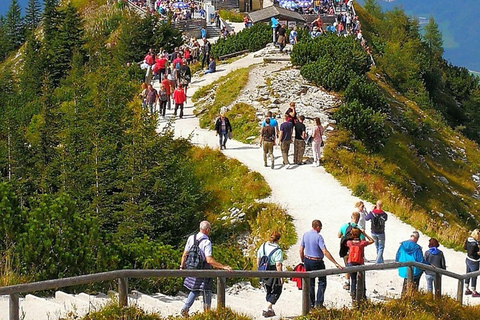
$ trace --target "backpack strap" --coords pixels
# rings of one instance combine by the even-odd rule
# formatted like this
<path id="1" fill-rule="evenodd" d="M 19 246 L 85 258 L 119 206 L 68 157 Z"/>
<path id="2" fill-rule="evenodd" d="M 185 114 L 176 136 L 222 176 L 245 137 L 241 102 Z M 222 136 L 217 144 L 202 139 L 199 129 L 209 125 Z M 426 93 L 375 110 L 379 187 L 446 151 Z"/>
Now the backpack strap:
<path id="1" fill-rule="evenodd" d="M 280 249 L 281 248 L 277 247 L 271 251 L 268 256 L 268 263 L 269 263 L 272 256 L 276 251 Z M 264 245 L 265 247 L 265 244 Z M 265 251 L 264 252 L 265 254 Z"/>

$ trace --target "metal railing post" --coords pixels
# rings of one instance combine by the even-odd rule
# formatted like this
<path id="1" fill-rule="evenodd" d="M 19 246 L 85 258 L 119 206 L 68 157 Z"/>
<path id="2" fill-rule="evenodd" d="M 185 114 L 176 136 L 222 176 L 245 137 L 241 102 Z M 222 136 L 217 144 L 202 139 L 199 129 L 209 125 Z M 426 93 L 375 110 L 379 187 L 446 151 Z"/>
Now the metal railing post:
<path id="1" fill-rule="evenodd" d="M 306 315 L 309 313 L 311 305 L 310 302 L 310 283 L 311 279 L 309 278 L 302 278 L 302 315 Z"/>
<path id="2" fill-rule="evenodd" d="M 128 305 L 128 278 L 119 278 L 118 281 L 119 304 L 120 307 L 127 307 Z"/>
<path id="3" fill-rule="evenodd" d="M 439 298 L 441 297 L 442 287 L 442 278 L 441 274 L 437 273 L 435 273 L 435 282 L 434 280 L 435 286 L 435 298 Z"/>
<path id="4" fill-rule="evenodd" d="M 9 297 L 9 320 L 19 320 L 19 295 L 17 294 L 10 294 Z"/>
<path id="5" fill-rule="evenodd" d="M 458 280 L 457 293 L 457 295 L 456 300 L 461 304 L 463 304 L 463 298 L 464 280 L 462 279 L 460 280 Z"/>
<path id="6" fill-rule="evenodd" d="M 220 309 L 225 308 L 226 300 L 226 296 L 225 292 L 226 286 L 226 278 L 224 277 L 217 277 L 217 309 Z"/>

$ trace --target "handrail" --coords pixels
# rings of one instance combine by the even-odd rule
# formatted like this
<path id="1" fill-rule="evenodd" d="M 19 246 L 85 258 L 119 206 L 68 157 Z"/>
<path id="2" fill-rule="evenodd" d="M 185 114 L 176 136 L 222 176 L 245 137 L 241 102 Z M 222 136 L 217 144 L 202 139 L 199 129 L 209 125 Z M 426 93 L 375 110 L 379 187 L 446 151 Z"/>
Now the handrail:
<path id="1" fill-rule="evenodd" d="M 10 313 L 9 320 L 19 320 L 19 294 L 24 293 L 54 289 L 117 279 L 119 284 L 119 303 L 126 306 L 128 302 L 127 296 L 128 292 L 128 278 L 167 278 L 190 277 L 217 278 L 218 297 L 217 301 L 218 307 L 225 307 L 225 278 L 302 278 L 302 315 L 308 314 L 310 308 L 308 279 L 318 277 L 357 272 L 363 275 L 364 271 L 385 270 L 408 267 L 408 281 L 413 282 L 413 267 L 435 272 L 437 276 L 435 280 L 437 288 L 441 288 L 441 274 L 458 280 L 457 299 L 461 304 L 463 297 L 463 279 L 480 275 L 480 271 L 464 274 L 459 274 L 417 262 L 389 263 L 357 266 L 340 269 L 329 269 L 305 272 L 283 271 L 258 271 L 236 270 L 232 271 L 216 270 L 197 270 L 143 269 L 125 269 L 71 277 L 0 287 L 0 295 L 9 295 Z M 441 290 L 436 290 L 436 297 L 441 296 Z M 363 289 L 356 292 L 363 292 Z"/>

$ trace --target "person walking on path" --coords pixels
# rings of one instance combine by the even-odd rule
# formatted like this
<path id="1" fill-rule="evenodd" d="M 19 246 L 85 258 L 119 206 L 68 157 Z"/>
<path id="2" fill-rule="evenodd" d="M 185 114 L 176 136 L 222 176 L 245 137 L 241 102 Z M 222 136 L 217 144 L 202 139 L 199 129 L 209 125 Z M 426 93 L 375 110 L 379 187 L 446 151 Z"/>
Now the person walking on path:
<path id="1" fill-rule="evenodd" d="M 264 166 L 267 167 L 267 157 L 270 157 L 271 161 L 271 167 L 273 170 L 274 166 L 274 162 L 273 147 L 276 139 L 276 135 L 275 128 L 270 125 L 271 121 L 270 122 L 271 119 L 266 117 L 265 122 L 266 126 L 262 127 L 261 132 L 259 145 L 260 144 L 261 147 L 263 142 L 263 150 Z"/>
<path id="2" fill-rule="evenodd" d="M 366 222 L 365 218 L 368 213 L 367 212 L 364 205 L 363 201 L 358 201 L 355 205 L 355 207 L 359 213 L 359 217 L 358 224 L 362 230 L 366 230 Z"/>
<path id="3" fill-rule="evenodd" d="M 428 245 L 429 249 L 424 253 L 424 259 L 431 265 L 438 268 L 446 270 L 446 264 L 444 255 L 442 251 L 438 249 L 439 243 L 436 238 L 431 238 Z M 433 285 L 435 281 L 435 272 L 428 270 L 425 271 L 425 276 L 427 283 L 427 290 L 429 293 L 433 293 Z M 434 288 L 438 289 L 436 284 Z"/>
<path id="4" fill-rule="evenodd" d="M 322 224 L 320 220 L 312 220 L 312 229 L 304 234 L 301 241 L 299 253 L 301 261 L 304 263 L 306 271 L 322 270 L 325 269 L 324 257 L 327 257 L 338 269 L 343 269 L 341 265 L 339 265 L 327 249 L 323 237 L 319 234 L 322 228 Z M 311 307 L 323 307 L 325 290 L 327 286 L 327 280 L 326 276 L 318 277 L 318 290 L 315 296 L 315 278 L 310 278 L 310 303 Z"/>
<path id="5" fill-rule="evenodd" d="M 167 101 L 169 100 L 169 96 L 167 95 L 167 91 L 163 83 L 160 83 L 159 91 L 158 92 L 159 110 L 159 114 L 163 117 L 165 117 L 166 113 L 166 109 Z"/>
<path id="6" fill-rule="evenodd" d="M 225 115 L 223 112 L 217 119 L 215 122 L 215 127 L 216 135 L 219 136 L 219 145 L 221 150 L 226 148 L 226 143 L 232 131 L 232 127 L 229 120 Z"/>
<path id="7" fill-rule="evenodd" d="M 167 77 L 163 77 L 165 78 L 160 82 L 162 83 L 165 89 L 167 97 L 168 110 L 172 109 L 171 108 L 171 95 L 172 91 L 171 84 Z"/>
<path id="8" fill-rule="evenodd" d="M 480 251 L 478 242 L 480 239 L 480 229 L 476 229 L 471 232 L 470 238 L 469 236 L 464 244 L 464 248 L 467 252 L 466 261 L 466 272 L 469 273 L 474 272 L 479 270 L 480 258 Z M 473 276 L 473 277 L 465 279 L 465 287 L 466 285 L 465 295 L 472 295 L 472 297 L 480 297 L 480 294 L 476 290 L 477 276 Z M 469 285 L 471 280 L 471 286 Z"/>
<path id="9" fill-rule="evenodd" d="M 153 88 L 152 84 L 148 84 L 147 90 L 146 93 L 146 100 L 149 112 L 151 113 L 149 114 L 154 114 L 156 110 L 156 105 L 158 101 L 158 95 L 157 90 Z"/>
<path id="10" fill-rule="evenodd" d="M 266 114 L 266 117 L 264 121 L 263 121 L 261 126 L 264 127 L 266 126 L 266 119 L 269 118 L 270 120 L 270 126 L 275 128 L 276 139 L 278 137 L 279 133 L 279 129 L 278 122 L 275 118 L 274 114 L 270 111 L 269 110 Z"/>
<path id="11" fill-rule="evenodd" d="M 350 233 L 350 238 L 353 239 L 351 232 L 354 228 L 360 228 L 358 224 L 359 218 L 359 212 L 354 211 L 351 216 L 351 221 L 342 225 L 338 232 L 338 236 L 341 240 L 340 245 L 340 255 L 344 260 L 345 266 L 347 266 L 349 256 L 348 247 L 346 243 L 345 239 Z M 346 272 L 345 277 L 346 282 L 343 287 L 346 290 L 350 290 L 350 275 Z M 364 239 L 363 234 L 360 234 L 359 237 L 362 237 L 362 241 Z"/>
<path id="12" fill-rule="evenodd" d="M 305 117 L 304 115 L 300 115 L 298 119 L 300 119 L 294 125 L 295 130 L 294 151 L 294 163 L 298 165 L 302 165 L 303 163 L 303 155 L 305 151 L 306 128 L 304 123 Z"/>
<path id="13" fill-rule="evenodd" d="M 320 166 L 320 155 L 321 157 L 320 149 L 323 144 L 323 139 L 322 137 L 324 129 L 321 125 L 319 117 L 315 117 L 314 120 L 315 124 L 313 128 L 312 129 L 312 146 L 314 159 L 314 163 L 316 166 Z"/>
<path id="14" fill-rule="evenodd" d="M 417 243 L 419 239 L 419 231 L 413 231 L 411 235 L 409 240 L 401 242 L 396 254 L 395 262 L 403 262 L 414 261 L 427 264 L 429 263 L 424 259 L 423 254 L 422 247 Z M 404 278 L 402 289 L 402 296 L 404 296 L 407 292 L 408 283 L 407 278 L 407 271 L 408 267 L 399 267 L 398 272 L 400 277 Z M 423 270 L 417 267 L 413 267 L 413 290 L 418 290 L 420 280 Z"/>
<path id="15" fill-rule="evenodd" d="M 377 254 L 376 263 L 379 264 L 384 262 L 383 255 L 384 250 L 386 237 L 385 236 L 385 223 L 388 219 L 388 215 L 381 209 L 383 204 L 381 200 L 378 200 L 375 206 L 372 211 L 367 214 L 365 218 L 366 222 L 371 220 L 371 233 L 375 243 Z"/>
<path id="16" fill-rule="evenodd" d="M 214 259 L 212 255 L 212 245 L 209 236 L 212 227 L 208 221 L 202 221 L 200 224 L 199 231 L 196 235 L 192 235 L 188 238 L 181 260 L 180 269 L 184 268 L 188 253 L 196 240 L 205 261 L 204 269 L 209 269 L 213 268 L 231 271 L 232 269 L 230 266 L 221 264 Z M 201 278 L 187 277 L 184 282 L 184 285 L 190 292 L 181 311 L 182 316 L 187 316 L 190 308 L 200 293 L 203 293 L 203 306 L 205 311 L 210 310 L 211 306 L 213 279 L 211 278 Z"/>
<path id="17" fill-rule="evenodd" d="M 292 141 L 292 137 L 294 125 L 293 122 L 288 121 L 288 117 L 286 114 L 284 117 L 284 121 L 281 125 L 280 127 L 279 142 L 281 149 L 283 160 L 283 165 L 290 165 L 288 158 L 289 148 L 290 150 L 290 145 Z"/>
<path id="18" fill-rule="evenodd" d="M 283 253 L 278 244 L 278 242 L 281 236 L 277 231 L 272 232 L 268 241 L 261 245 L 257 252 L 257 267 L 260 267 L 260 261 L 263 256 L 269 256 L 267 270 L 282 271 Z M 277 302 L 283 290 L 283 278 L 264 278 L 262 281 L 266 294 L 267 308 L 261 313 L 265 317 L 271 317 L 276 316 L 272 306 Z"/>
<path id="19" fill-rule="evenodd" d="M 177 110 L 180 109 L 179 116 L 181 120 L 183 118 L 183 114 L 184 104 L 186 100 L 186 95 L 183 89 L 183 88 L 182 84 L 179 84 L 177 88 L 174 92 L 173 94 L 173 98 L 175 105 L 174 113 L 176 117 L 177 115 Z"/>
<path id="20" fill-rule="evenodd" d="M 211 45 L 207 38 L 203 38 L 202 55 L 202 59 L 201 66 L 203 71 L 205 65 L 210 62 L 210 57 Z"/>
<path id="21" fill-rule="evenodd" d="M 346 266 L 353 266 L 364 265 L 364 248 L 369 245 L 375 242 L 365 231 L 358 228 L 353 228 L 351 233 L 353 240 L 347 241 L 347 246 L 349 249 L 349 253 Z M 357 272 L 349 273 L 350 279 L 350 294 L 352 298 L 352 301 L 356 301 L 357 287 Z M 365 299 L 365 286 L 363 295 L 362 293 L 362 298 Z M 362 240 L 361 237 L 364 239 L 369 239 L 367 240 Z"/>

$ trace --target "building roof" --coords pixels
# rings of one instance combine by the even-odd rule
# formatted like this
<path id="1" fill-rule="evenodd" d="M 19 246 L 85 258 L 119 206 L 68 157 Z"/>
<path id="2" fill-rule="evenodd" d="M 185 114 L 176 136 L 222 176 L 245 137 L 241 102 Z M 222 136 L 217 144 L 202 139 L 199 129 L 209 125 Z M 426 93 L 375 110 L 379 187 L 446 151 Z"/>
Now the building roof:
<path id="1" fill-rule="evenodd" d="M 250 19 L 253 23 L 270 21 L 271 18 L 274 17 L 279 20 L 296 21 L 301 22 L 305 22 L 305 19 L 297 12 L 292 11 L 273 5 L 260 10 L 248 13 Z"/>

